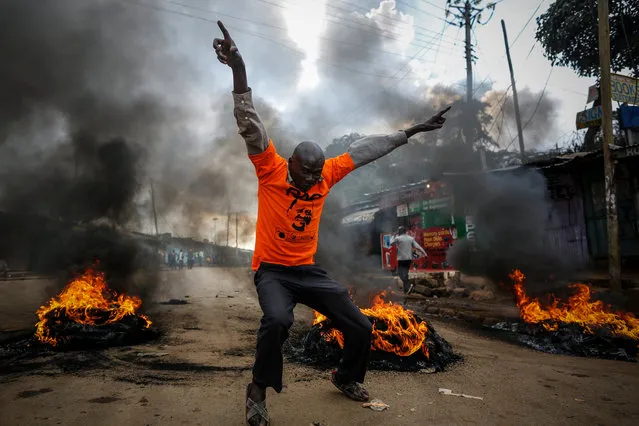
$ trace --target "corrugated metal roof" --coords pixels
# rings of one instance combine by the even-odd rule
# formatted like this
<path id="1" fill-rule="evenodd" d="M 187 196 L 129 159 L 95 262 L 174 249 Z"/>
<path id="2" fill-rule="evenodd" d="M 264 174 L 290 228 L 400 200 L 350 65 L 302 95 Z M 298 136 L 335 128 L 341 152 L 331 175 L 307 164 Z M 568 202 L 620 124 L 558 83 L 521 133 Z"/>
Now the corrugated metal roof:
<path id="1" fill-rule="evenodd" d="M 342 218 L 342 224 L 346 225 L 365 224 L 371 223 L 374 219 L 375 213 L 381 209 L 377 208 L 378 207 L 370 209 L 364 210 L 352 213 Z"/>

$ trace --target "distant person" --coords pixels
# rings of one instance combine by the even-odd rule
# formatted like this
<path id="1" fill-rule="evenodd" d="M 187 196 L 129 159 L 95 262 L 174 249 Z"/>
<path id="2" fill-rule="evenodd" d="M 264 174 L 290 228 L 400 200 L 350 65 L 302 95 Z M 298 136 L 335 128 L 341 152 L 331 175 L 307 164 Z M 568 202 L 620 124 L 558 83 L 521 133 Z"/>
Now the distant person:
<path id="1" fill-rule="evenodd" d="M 192 269 L 194 265 L 195 258 L 193 257 L 195 256 L 193 252 L 190 251 L 188 254 L 188 259 L 187 263 L 188 269 Z"/>
<path id="2" fill-rule="evenodd" d="M 282 349 L 294 320 L 293 309 L 297 303 L 304 304 L 328 317 L 345 338 L 341 361 L 331 376 L 332 383 L 349 398 L 359 401 L 367 401 L 370 395 L 363 385 L 371 347 L 372 323 L 352 301 L 345 287 L 329 277 L 328 273 L 314 262 L 318 239 L 319 224 L 324 202 L 332 187 L 354 170 L 380 158 L 408 142 L 410 136 L 442 128 L 446 119 L 442 116 L 448 109 L 407 129 L 390 134 L 369 136 L 352 143 L 344 154 L 326 160 L 322 148 L 316 143 L 308 141 L 299 143 L 288 160 L 279 155 L 254 106 L 243 59 L 225 27 L 218 22 L 224 38 L 213 41 L 218 60 L 232 69 L 234 114 L 239 131 L 245 142 L 249 157 L 258 178 L 256 239 L 252 265 L 257 294 L 263 314 L 257 338 L 256 357 L 252 373 L 252 380 L 246 388 L 246 422 L 252 426 L 267 426 L 270 422 L 265 400 L 267 386 L 279 393 L 282 389 L 283 358 Z M 268 67 L 268 63 L 263 62 L 255 66 Z"/>
<path id="3" fill-rule="evenodd" d="M 175 250 L 173 250 L 170 255 L 170 268 L 173 270 L 177 269 L 177 254 Z"/>
<path id="4" fill-rule="evenodd" d="M 183 251 L 181 249 L 178 256 L 178 269 L 181 270 L 184 266 L 185 259 L 185 255 Z"/>
<path id="5" fill-rule="evenodd" d="M 406 234 L 406 230 L 404 226 L 399 226 L 396 233 L 391 239 L 391 246 L 397 246 L 397 252 L 398 274 L 402 281 L 404 293 L 407 295 L 413 291 L 414 285 L 409 285 L 409 272 L 413 259 L 413 249 L 417 250 L 423 257 L 427 257 L 426 251 L 418 244 L 414 238 Z"/>

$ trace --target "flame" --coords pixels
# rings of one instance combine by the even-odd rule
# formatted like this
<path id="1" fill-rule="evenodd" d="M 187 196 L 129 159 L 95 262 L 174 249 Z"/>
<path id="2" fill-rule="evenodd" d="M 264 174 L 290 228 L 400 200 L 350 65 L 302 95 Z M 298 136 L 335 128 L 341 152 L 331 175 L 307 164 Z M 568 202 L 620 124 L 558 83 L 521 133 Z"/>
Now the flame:
<path id="1" fill-rule="evenodd" d="M 361 312 L 369 318 L 373 319 L 373 324 L 371 349 L 392 353 L 402 356 L 410 356 L 420 350 L 428 359 L 429 353 L 426 343 L 428 328 L 425 321 L 419 321 L 415 316 L 413 311 L 405 309 L 401 306 L 385 300 L 388 294 L 385 290 L 373 296 L 370 308 L 360 308 Z M 334 328 L 323 332 L 324 338 L 330 342 L 337 342 L 342 349 L 344 345 L 344 338 L 341 332 Z M 313 325 L 326 321 L 327 317 L 316 311 Z"/>
<path id="2" fill-rule="evenodd" d="M 36 325 L 35 337 L 41 342 L 56 346 L 59 342 L 51 333 L 50 325 L 66 321 L 71 321 L 82 324 L 93 325 L 103 325 L 118 322 L 128 315 L 136 315 L 145 321 L 144 328 L 148 328 L 152 323 L 148 317 L 134 313 L 143 304 L 139 298 L 118 294 L 113 290 L 109 289 L 106 282 L 104 273 L 89 267 L 84 273 L 68 283 L 58 296 L 51 299 L 46 306 L 42 306 L 38 309 L 37 314 L 39 321 Z"/>
<path id="3" fill-rule="evenodd" d="M 570 296 L 567 302 L 563 302 L 551 295 L 552 303 L 547 306 L 543 306 L 538 299 L 529 298 L 523 287 L 525 276 L 521 271 L 516 270 L 509 276 L 514 283 L 514 288 L 521 317 L 525 322 L 535 324 L 540 323 L 547 331 L 554 331 L 558 329 L 560 323 L 574 323 L 580 325 L 587 333 L 595 334 L 596 330 L 603 327 L 607 328 L 614 336 L 625 337 L 635 340 L 639 340 L 639 319 L 630 313 L 622 312 L 612 312 L 609 305 L 605 305 L 602 301 L 590 301 L 591 291 L 589 286 L 579 283 L 572 284 L 568 286 L 576 291 Z"/>

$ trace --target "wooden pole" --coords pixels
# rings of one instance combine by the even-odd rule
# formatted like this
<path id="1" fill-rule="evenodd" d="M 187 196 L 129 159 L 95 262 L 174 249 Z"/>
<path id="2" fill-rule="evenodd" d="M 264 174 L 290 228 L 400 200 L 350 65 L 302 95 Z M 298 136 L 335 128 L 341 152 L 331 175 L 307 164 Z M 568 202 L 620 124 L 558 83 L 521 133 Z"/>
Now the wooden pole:
<path id="1" fill-rule="evenodd" d="M 506 28 L 505 22 L 502 18 L 501 22 L 503 33 L 506 52 L 509 68 L 511 78 L 511 82 L 513 93 L 513 97 L 515 112 L 519 143 L 520 152 L 522 163 L 525 161 L 525 151 L 524 146 L 523 131 L 518 101 L 518 97 L 514 75 L 514 72 L 510 52 L 507 33 Z"/>
<path id="2" fill-rule="evenodd" d="M 610 40 L 609 9 L 608 0 L 598 0 L 598 25 L 599 53 L 601 77 L 601 102 L 602 110 L 603 148 L 605 183 L 605 195 L 607 215 L 608 252 L 610 287 L 612 291 L 621 292 L 621 268 L 618 232 L 618 221 L 615 182 L 615 165 L 611 156 L 609 147 L 613 141 L 610 63 Z"/>

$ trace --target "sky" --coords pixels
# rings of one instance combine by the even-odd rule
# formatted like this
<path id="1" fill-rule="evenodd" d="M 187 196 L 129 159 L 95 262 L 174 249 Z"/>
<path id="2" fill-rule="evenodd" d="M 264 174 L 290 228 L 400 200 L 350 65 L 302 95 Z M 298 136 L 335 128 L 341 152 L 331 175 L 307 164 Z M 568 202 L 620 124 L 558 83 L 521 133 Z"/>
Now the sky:
<path id="1" fill-rule="evenodd" d="M 231 69 L 217 61 L 211 45 L 214 37 L 222 37 L 215 21 L 223 20 L 244 58 L 256 106 L 281 155 L 286 157 L 298 141 L 313 140 L 325 147 L 334 139 L 352 132 L 367 134 L 393 132 L 425 119 L 465 94 L 464 29 L 445 23 L 445 0 L 94 0 L 44 0 L 10 1 L 0 3 L 0 36 L 9 41 L 0 47 L 4 65 L 0 70 L 0 209 L 89 219 L 109 214 L 134 231 L 154 233 L 150 190 L 153 185 L 160 232 L 226 242 L 228 212 L 232 213 L 228 241 L 234 245 L 236 215 L 239 247 L 253 248 L 257 182 L 233 117 Z M 473 27 L 476 61 L 474 65 L 475 96 L 492 104 L 496 120 L 490 131 L 502 148 L 517 149 L 516 132 L 510 95 L 503 97 L 510 84 L 500 20 L 507 23 L 523 123 L 530 122 L 524 133 L 527 148 L 542 150 L 566 140 L 573 133 L 575 113 L 585 108 L 587 89 L 595 80 L 580 78 L 568 68 L 552 68 L 534 39 L 535 18 L 545 11 L 552 0 L 499 0 L 489 22 Z"/>
<path id="2" fill-rule="evenodd" d="M 388 122 L 367 122 L 366 98 L 363 103 L 358 95 L 354 103 L 347 92 L 336 93 L 331 87 L 333 80 L 371 78 L 374 84 L 400 92 L 417 93 L 424 87 L 437 85 L 452 86 L 463 93 L 466 76 L 464 53 L 464 29 L 444 23 L 446 0 L 382 2 L 370 0 L 338 0 L 251 0 L 243 3 L 246 9 L 231 2 L 199 1 L 191 2 L 218 12 L 209 14 L 199 10 L 180 8 L 184 12 L 221 20 L 228 26 L 241 51 L 250 46 L 249 52 L 256 50 L 270 52 L 256 57 L 243 53 L 249 72 L 249 81 L 256 93 L 263 97 L 285 116 L 295 110 L 301 99 L 326 99 L 327 104 L 345 105 L 344 121 L 310 131 L 315 139 L 322 144 L 351 131 L 367 133 L 393 131 Z M 493 16 L 484 24 L 474 25 L 472 34 L 477 59 L 473 65 L 474 85 L 478 98 L 490 88 L 501 93 L 511 85 L 500 20 L 504 20 L 507 27 L 518 92 L 532 92 L 534 104 L 543 91 L 544 99 L 553 101 L 556 107 L 543 142 L 537 149 L 549 148 L 566 141 L 573 132 L 576 112 L 585 108 L 588 86 L 594 84 L 594 79 L 580 77 L 569 68 L 553 67 L 543 55 L 541 46 L 535 41 L 536 19 L 553 1 L 502 0 L 496 7 Z M 385 7 L 393 17 L 388 37 L 383 39 L 383 46 L 364 61 L 352 66 L 326 47 L 339 42 L 361 44 L 363 40 L 349 38 L 348 31 L 355 32 L 359 28 L 351 14 L 367 14 Z M 505 123 L 499 142 L 511 150 L 517 150 L 515 122 Z M 226 69 L 213 66 L 209 69 L 215 79 L 223 83 L 214 90 L 229 89 L 231 82 Z M 272 74 L 270 68 L 279 68 L 279 61 L 297 67 L 294 72 L 287 70 L 284 79 Z M 346 37 L 336 37 L 330 26 L 342 26 L 346 33 Z M 522 122 L 529 121 L 532 111 L 522 109 Z M 216 32 L 206 21 L 196 25 L 202 25 Z M 372 74 L 391 77 L 372 78 Z M 285 30 L 268 26 L 283 26 Z M 427 94 L 422 97 L 428 103 Z"/>
<path id="3" fill-rule="evenodd" d="M 505 90 L 511 85 L 500 20 L 504 20 L 508 30 L 517 88 L 520 92 L 530 90 L 536 93 L 545 89 L 544 96 L 558 102 L 556 119 L 544 145 L 549 148 L 566 139 L 566 134 L 574 130 L 575 114 L 586 106 L 587 87 L 595 83 L 593 78 L 582 78 L 569 68 L 553 67 L 543 55 L 541 46 L 535 41 L 536 18 L 546 10 L 552 1 L 501 0 L 487 23 L 474 25 L 472 35 L 475 43 L 474 86 L 479 98 L 486 89 Z M 342 26 L 353 29 L 357 27 L 345 12 L 364 13 L 380 6 L 380 1 L 358 0 L 347 1 L 277 0 L 250 0 L 254 7 L 268 8 L 283 15 L 287 31 L 274 30 L 265 25 L 270 23 L 257 18 L 248 23 L 236 13 L 232 2 L 209 2 L 209 7 L 220 12 L 219 18 L 234 28 L 238 43 L 280 52 L 273 55 L 296 56 L 301 68 L 280 88 L 270 91 L 267 82 L 260 94 L 284 111 L 299 95 L 321 97 L 325 95 L 323 82 L 329 81 L 337 74 L 349 72 L 354 75 L 370 72 L 366 67 L 344 69 L 334 67 L 322 49 L 322 43 L 331 42 L 321 37 L 326 35 L 327 22 L 334 22 L 339 19 Z M 377 73 L 397 78 L 378 78 L 378 84 L 409 91 L 419 86 L 439 84 L 463 88 L 466 76 L 464 53 L 464 30 L 444 23 L 446 0 L 409 0 L 384 2 L 397 12 L 395 24 L 401 20 L 407 24 L 399 27 L 394 26 L 387 42 L 396 43 L 377 52 L 372 61 L 383 62 L 392 56 L 386 52 L 401 53 L 408 60 L 416 54 L 418 59 L 411 62 L 412 72 L 407 75 L 398 68 L 375 65 Z M 272 42 L 241 32 L 248 27 L 257 33 L 268 34 Z M 274 42 L 295 46 L 302 54 L 297 54 Z M 516 127 L 505 128 L 504 134 L 516 135 Z M 328 137 L 341 135 L 338 126 Z M 425 53 L 420 50 L 426 44 L 432 48 Z M 257 69 L 251 77 L 261 80 Z M 531 117 L 523 116 L 521 121 L 525 122 Z M 222 14 L 235 15 L 237 19 Z M 215 76 L 222 70 L 214 70 Z M 482 21 L 488 17 L 485 12 Z M 215 17 L 214 13 L 205 16 Z"/>

